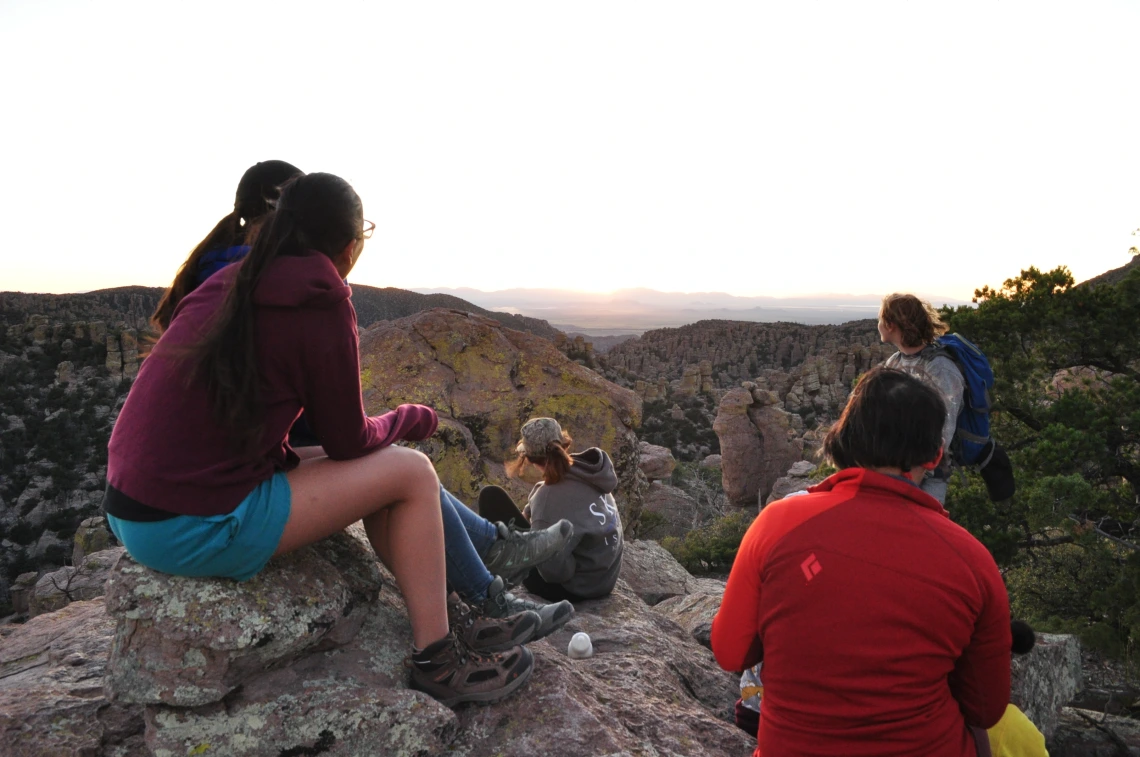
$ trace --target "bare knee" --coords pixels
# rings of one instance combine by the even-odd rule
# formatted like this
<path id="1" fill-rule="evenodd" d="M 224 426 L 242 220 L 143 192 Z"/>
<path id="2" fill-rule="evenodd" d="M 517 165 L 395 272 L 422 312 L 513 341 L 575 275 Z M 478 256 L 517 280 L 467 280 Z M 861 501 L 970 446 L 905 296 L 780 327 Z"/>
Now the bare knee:
<path id="1" fill-rule="evenodd" d="M 384 450 L 387 459 L 383 461 L 381 476 L 386 477 L 390 476 L 400 482 L 406 498 L 418 498 L 438 494 L 440 483 L 434 465 L 426 455 L 419 451 L 404 447 L 391 447 Z"/>

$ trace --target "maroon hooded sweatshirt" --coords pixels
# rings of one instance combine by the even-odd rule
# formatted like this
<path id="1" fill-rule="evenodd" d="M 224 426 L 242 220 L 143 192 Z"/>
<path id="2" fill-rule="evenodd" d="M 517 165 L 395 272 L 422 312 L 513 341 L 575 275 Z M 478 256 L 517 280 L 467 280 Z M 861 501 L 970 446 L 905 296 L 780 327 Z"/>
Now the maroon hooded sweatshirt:
<path id="1" fill-rule="evenodd" d="M 148 507 L 179 514 L 212 515 L 232 512 L 255 487 L 278 471 L 294 469 L 300 460 L 287 442 L 288 431 L 303 410 L 330 459 L 352 459 L 401 439 L 415 441 L 431 437 L 439 422 L 431 407 L 404 405 L 380 417 L 367 417 L 361 397 L 357 323 L 348 288 L 329 258 L 315 250 L 304 255 L 278 258 L 267 268 L 253 295 L 260 395 L 264 410 L 264 431 L 256 457 L 249 459 L 237 453 L 232 435 L 216 421 L 204 381 L 178 353 L 201 338 L 220 307 L 241 266 L 232 265 L 211 277 L 179 303 L 171 322 L 142 367 L 113 430 L 109 446 L 108 485 Z"/>

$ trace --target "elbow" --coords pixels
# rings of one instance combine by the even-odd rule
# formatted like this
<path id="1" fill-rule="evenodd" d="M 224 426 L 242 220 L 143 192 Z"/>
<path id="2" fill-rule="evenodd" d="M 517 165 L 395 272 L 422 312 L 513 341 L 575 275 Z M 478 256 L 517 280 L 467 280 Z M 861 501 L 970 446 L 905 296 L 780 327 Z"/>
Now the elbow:
<path id="1" fill-rule="evenodd" d="M 988 730 L 996 725 L 1004 715 L 1009 703 L 999 701 L 980 710 L 977 714 L 976 722 L 970 724 L 980 728 Z"/>
<path id="2" fill-rule="evenodd" d="M 710 635 L 710 645 L 716 661 L 721 668 L 727 671 L 738 672 L 752 666 L 747 661 L 748 653 L 737 640 L 730 638 L 721 619 L 719 612 L 713 619 Z"/>

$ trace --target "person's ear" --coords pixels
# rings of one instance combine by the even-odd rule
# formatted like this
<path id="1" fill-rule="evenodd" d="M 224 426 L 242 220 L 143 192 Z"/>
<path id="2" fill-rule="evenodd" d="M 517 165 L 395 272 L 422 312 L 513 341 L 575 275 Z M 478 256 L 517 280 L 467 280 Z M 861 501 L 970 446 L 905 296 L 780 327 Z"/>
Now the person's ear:
<path id="1" fill-rule="evenodd" d="M 337 257 L 336 262 L 338 266 L 343 265 L 351 268 L 354 262 L 354 255 L 358 240 L 354 239 L 348 243 Z"/>

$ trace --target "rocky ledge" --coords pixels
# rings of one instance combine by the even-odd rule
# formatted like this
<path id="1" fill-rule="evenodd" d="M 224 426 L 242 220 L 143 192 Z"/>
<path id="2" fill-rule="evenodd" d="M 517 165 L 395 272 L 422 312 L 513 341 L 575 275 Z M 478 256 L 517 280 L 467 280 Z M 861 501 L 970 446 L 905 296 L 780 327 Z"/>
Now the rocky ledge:
<path id="1" fill-rule="evenodd" d="M 0 753 L 7 755 L 180 756 L 185 755 L 533 755 L 555 747 L 565 757 L 606 754 L 737 755 L 749 753 L 753 742 L 730 723 L 737 683 L 679 623 L 645 603 L 699 589 L 707 582 L 688 578 L 656 544 L 632 542 L 628 568 L 611 598 L 581 603 L 573 620 L 559 632 L 531 646 L 537 659 L 535 673 L 521 692 L 499 704 L 448 709 L 406 686 L 404 659 L 412 640 L 404 606 L 390 576 L 377 564 L 358 527 L 278 560 L 249 583 L 175 578 L 153 573 L 123 555 L 111 572 L 105 599 L 82 600 L 10 627 L 0 646 Z M 564 654 L 570 636 L 580 630 L 592 635 L 595 655 L 574 661 Z"/>
<path id="2" fill-rule="evenodd" d="M 415 755 L 520 756 L 556 751 L 564 757 L 610 754 L 649 755 L 745 755 L 755 742 L 731 724 L 738 680 L 717 667 L 708 648 L 708 631 L 723 594 L 723 581 L 691 576 L 656 542 L 631 541 L 617 588 L 609 598 L 580 603 L 572 621 L 553 636 L 530 645 L 536 656 L 536 673 L 518 694 L 498 704 L 450 709 L 407 687 L 404 660 L 412 641 L 406 611 L 392 579 L 376 561 L 359 526 L 275 561 L 250 582 L 184 579 L 153 573 L 122 554 L 110 570 L 104 598 L 88 599 L 90 579 L 75 596 L 50 592 L 44 598 L 63 606 L 20 625 L 0 625 L 0 754 L 109 757 L 208 755 Z M 1013 698 L 1053 740 L 1055 755 L 1109 754 L 1108 729 L 1065 707 L 1080 684 L 1079 652 L 1072 637 L 1045 636 L 1035 652 L 1017 661 Z M 564 654 L 571 634 L 589 632 L 596 654 L 574 661 Z M 119 551 L 103 551 L 87 557 L 101 566 Z"/>

